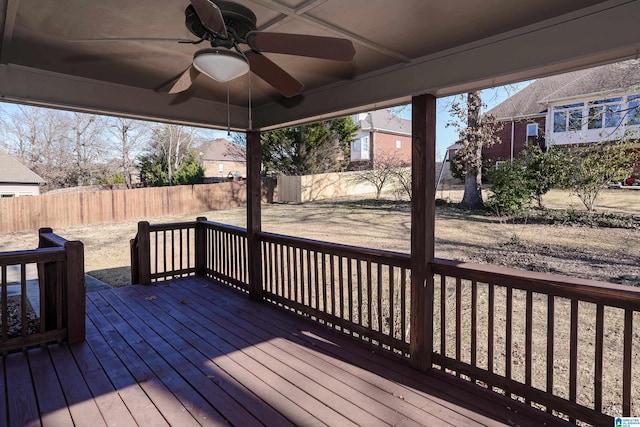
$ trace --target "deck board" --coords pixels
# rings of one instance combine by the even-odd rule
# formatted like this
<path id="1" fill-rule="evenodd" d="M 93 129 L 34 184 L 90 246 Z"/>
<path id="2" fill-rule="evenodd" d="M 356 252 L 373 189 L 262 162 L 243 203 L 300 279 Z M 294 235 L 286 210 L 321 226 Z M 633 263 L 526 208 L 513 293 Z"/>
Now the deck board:
<path id="1" fill-rule="evenodd" d="M 514 425 L 533 426 L 545 421 L 550 425 L 566 424 L 543 413 L 454 378 L 438 373 L 422 374 L 403 364 L 373 352 L 355 341 L 266 303 L 254 303 L 244 295 L 205 279 L 187 278 L 151 286 L 133 286 L 90 293 L 87 299 L 87 336 L 85 342 L 73 345 L 59 344 L 3 356 L 4 369 L 0 371 L 0 425 L 114 425 L 175 426 L 198 425 L 278 426 L 297 425 L 392 425 L 415 426 L 423 425 L 484 426 Z"/>

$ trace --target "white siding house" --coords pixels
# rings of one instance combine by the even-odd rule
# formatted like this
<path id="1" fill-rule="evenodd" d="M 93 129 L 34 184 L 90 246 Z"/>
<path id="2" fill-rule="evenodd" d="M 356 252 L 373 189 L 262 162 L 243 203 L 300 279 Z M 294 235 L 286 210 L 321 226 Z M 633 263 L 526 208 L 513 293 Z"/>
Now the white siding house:
<path id="1" fill-rule="evenodd" d="M 46 182 L 42 178 L 25 166 L 4 152 L 0 152 L 0 197 L 14 197 L 40 195 L 40 187 Z"/>

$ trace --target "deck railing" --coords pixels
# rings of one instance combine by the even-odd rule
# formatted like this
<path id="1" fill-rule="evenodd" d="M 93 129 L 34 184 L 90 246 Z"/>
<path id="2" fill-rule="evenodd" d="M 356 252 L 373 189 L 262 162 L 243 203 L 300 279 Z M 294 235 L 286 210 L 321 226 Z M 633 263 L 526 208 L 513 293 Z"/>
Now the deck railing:
<path id="1" fill-rule="evenodd" d="M 410 293 L 408 289 L 410 260 L 409 255 L 265 233 L 261 233 L 264 294 L 265 298 L 285 307 L 314 318 L 375 345 L 405 355 L 409 354 L 409 321 Z"/>
<path id="2" fill-rule="evenodd" d="M 500 267 L 437 259 L 429 265 L 434 275 L 433 313 L 433 367 L 565 418 L 600 425 L 610 424 L 615 416 L 629 416 L 640 411 L 640 378 L 640 357 L 640 342 L 637 338 L 640 319 L 640 290 L 632 287 Z M 266 300 L 342 331 L 374 346 L 410 359 L 411 279 L 409 255 L 260 232 L 262 272 L 261 293 Z M 154 263 L 153 279 L 192 274 L 207 276 L 245 291 L 249 290 L 247 234 L 245 229 L 209 222 L 201 218 L 197 222 L 148 227 L 149 233 L 159 231 L 194 230 L 192 239 L 156 238 L 155 253 L 165 253 L 156 245 L 171 242 L 171 254 L 188 252 L 192 264 L 186 269 L 163 261 Z M 175 241 L 196 242 L 191 250 L 174 248 Z M 138 234 L 138 249 L 147 240 L 154 240 Z"/>
<path id="3" fill-rule="evenodd" d="M 453 373 L 554 413 L 596 425 L 609 425 L 612 421 L 610 415 L 629 416 L 640 411 L 640 396 L 632 394 L 640 385 L 638 352 L 640 348 L 636 326 L 640 316 L 640 289 L 624 286 L 547 274 L 529 272 L 489 265 L 481 265 L 437 259 L 432 265 L 435 274 L 434 317 L 434 364 Z"/>
<path id="4" fill-rule="evenodd" d="M 71 343 L 82 342 L 85 336 L 85 289 L 83 243 L 76 241 L 68 241 L 53 233 L 51 229 L 46 228 L 39 231 L 39 248 L 35 249 L 0 253 L 1 314 L 2 330 L 0 340 L 0 352 L 7 352 L 56 341 L 66 340 Z M 9 311 L 9 298 L 18 300 L 11 306 L 20 312 L 12 315 Z M 34 305 L 29 300 L 29 293 L 33 293 Z M 29 278 L 32 269 L 33 277 Z"/>

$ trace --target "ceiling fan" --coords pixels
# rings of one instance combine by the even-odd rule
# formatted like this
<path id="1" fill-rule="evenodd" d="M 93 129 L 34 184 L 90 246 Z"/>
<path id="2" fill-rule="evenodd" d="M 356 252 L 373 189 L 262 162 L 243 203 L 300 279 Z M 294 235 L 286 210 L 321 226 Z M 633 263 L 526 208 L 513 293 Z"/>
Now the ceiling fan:
<path id="1" fill-rule="evenodd" d="M 177 93 L 187 90 L 198 75 L 202 73 L 218 81 L 227 81 L 251 71 L 273 87 L 286 97 L 294 97 L 302 92 L 304 85 L 260 52 L 268 52 L 348 62 L 352 60 L 355 54 L 353 43 L 349 40 L 340 38 L 297 34 L 278 33 L 257 31 L 255 14 L 246 7 L 231 1 L 219 0 L 191 0 L 185 11 L 187 29 L 199 39 L 193 43 L 210 42 L 211 48 L 198 50 L 194 55 L 193 63 L 177 78 L 168 93 Z M 248 45 L 249 50 L 243 52 L 239 45 Z"/>

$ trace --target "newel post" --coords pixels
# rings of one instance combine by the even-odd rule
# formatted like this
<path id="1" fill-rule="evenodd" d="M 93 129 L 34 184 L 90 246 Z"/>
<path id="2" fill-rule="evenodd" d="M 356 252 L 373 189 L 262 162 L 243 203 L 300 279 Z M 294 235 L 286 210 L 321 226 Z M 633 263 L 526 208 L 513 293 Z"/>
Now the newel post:
<path id="1" fill-rule="evenodd" d="M 247 231 L 249 291 L 250 299 L 257 301 L 262 300 L 262 268 L 261 245 L 259 234 L 261 231 L 261 200 L 262 196 L 261 177 L 261 167 L 262 151 L 259 131 L 247 131 L 247 149 Z"/>
<path id="2" fill-rule="evenodd" d="M 56 296 L 57 294 L 57 287 L 62 286 L 56 282 L 56 263 L 38 263 L 37 267 L 38 273 L 38 281 L 44 296 L 44 303 L 40 305 L 46 308 L 44 316 L 45 322 L 45 330 L 47 331 L 56 329 L 57 325 L 57 310 L 62 309 L 57 306 Z M 39 241 L 38 248 L 44 248 L 51 246 L 41 235 L 54 232 L 51 228 L 39 228 Z"/>
<path id="3" fill-rule="evenodd" d="M 64 246 L 66 254 L 66 285 L 64 294 L 64 316 L 67 329 L 67 339 L 70 344 L 81 342 L 85 340 L 86 288 L 84 262 L 84 247 L 82 242 L 78 241 L 67 241 Z"/>
<path id="4" fill-rule="evenodd" d="M 413 97 L 412 102 L 412 156 L 411 245 L 411 316 L 410 353 L 412 366 L 423 371 L 431 369 L 433 348 L 433 321 L 434 277 L 430 264 L 434 258 L 435 199 L 436 157 L 435 153 L 436 137 L 436 98 L 432 95 L 427 94 Z"/>
<path id="5" fill-rule="evenodd" d="M 206 232 L 206 228 L 204 223 L 207 221 L 207 217 L 196 217 L 195 236 L 195 262 L 196 276 L 206 276 L 206 257 L 207 251 Z"/>
<path id="6" fill-rule="evenodd" d="M 138 241 L 137 256 L 137 265 L 139 284 L 144 284 L 146 285 L 151 284 L 151 265 L 150 242 L 150 224 L 146 221 L 140 221 L 138 224 L 138 230 L 137 237 Z"/>

